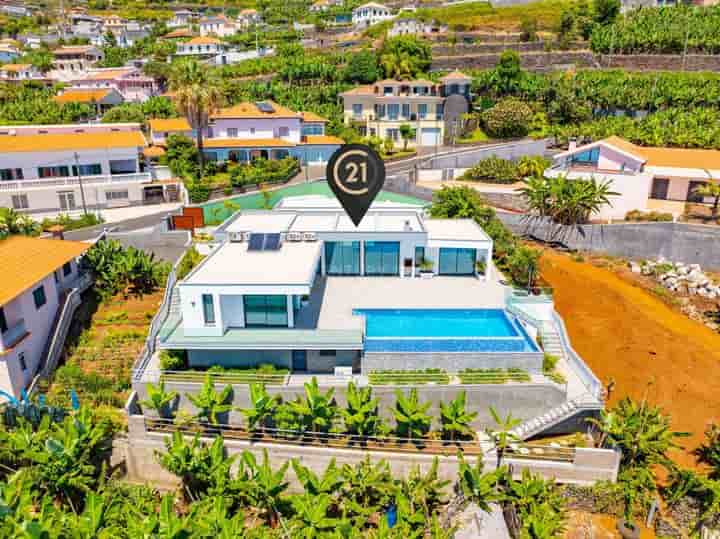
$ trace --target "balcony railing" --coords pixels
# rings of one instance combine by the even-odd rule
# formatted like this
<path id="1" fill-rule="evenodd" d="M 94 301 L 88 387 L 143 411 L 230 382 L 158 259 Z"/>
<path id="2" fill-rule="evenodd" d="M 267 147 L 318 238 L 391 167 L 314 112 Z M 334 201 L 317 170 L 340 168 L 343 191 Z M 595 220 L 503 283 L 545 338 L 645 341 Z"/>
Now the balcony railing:
<path id="1" fill-rule="evenodd" d="M 7 349 L 12 347 L 24 337 L 29 332 L 27 332 L 24 319 L 19 319 L 15 324 L 8 328 L 8 330 L 2 333 L 1 337 L 3 349 Z"/>
<path id="2" fill-rule="evenodd" d="M 71 186 L 79 185 L 80 182 L 76 176 L 70 177 L 60 177 L 37 179 L 30 179 L 7 181 L 0 181 L 0 191 L 9 191 L 23 189 Z M 151 181 L 151 176 L 150 172 L 139 172 L 141 173 L 119 174 L 110 174 L 91 176 L 82 176 L 82 181 L 83 185 L 110 184 L 117 183 L 138 182 L 138 183 Z"/>

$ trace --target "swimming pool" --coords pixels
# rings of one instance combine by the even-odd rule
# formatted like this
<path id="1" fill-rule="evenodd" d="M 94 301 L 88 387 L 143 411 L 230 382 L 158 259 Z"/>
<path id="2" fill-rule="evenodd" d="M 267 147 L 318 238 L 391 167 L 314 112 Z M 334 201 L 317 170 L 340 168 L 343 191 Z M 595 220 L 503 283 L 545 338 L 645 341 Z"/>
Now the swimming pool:
<path id="1" fill-rule="evenodd" d="M 503 309 L 356 309 L 353 314 L 365 316 L 365 351 L 408 352 L 536 352 L 537 348 L 520 323 L 513 319 Z"/>

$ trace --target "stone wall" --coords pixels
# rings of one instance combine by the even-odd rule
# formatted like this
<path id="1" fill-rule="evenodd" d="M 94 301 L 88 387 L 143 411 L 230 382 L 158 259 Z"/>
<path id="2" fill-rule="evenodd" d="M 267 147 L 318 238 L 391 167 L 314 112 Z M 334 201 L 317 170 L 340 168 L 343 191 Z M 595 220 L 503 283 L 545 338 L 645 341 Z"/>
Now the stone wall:
<path id="1" fill-rule="evenodd" d="M 345 464 L 355 465 L 368 458 L 373 462 L 386 461 L 395 477 L 406 476 L 415 466 L 426 472 L 437 457 L 439 479 L 456 483 L 459 459 L 455 454 L 433 456 L 429 454 L 373 451 L 287 444 L 233 440 L 228 439 L 224 442 L 228 455 L 236 455 L 246 450 L 261 458 L 266 450 L 272 466 L 277 467 L 291 459 L 296 459 L 320 475 L 333 459 L 339 467 Z M 129 481 L 152 482 L 154 486 L 169 488 L 177 487 L 177 478 L 163 469 L 158 463 L 154 452 L 164 450 L 165 435 L 146 431 L 142 415 L 129 415 L 127 442 L 118 442 L 114 447 L 112 462 L 125 468 Z M 611 450 L 578 448 L 573 463 L 506 458 L 504 463 L 510 465 L 516 477 L 520 477 L 524 468 L 563 483 L 589 484 L 602 480 L 616 481 L 619 462 L 619 455 Z M 493 470 L 497 461 L 493 452 L 488 452 L 483 456 L 484 470 Z M 286 477 L 292 490 L 296 490 L 300 485 L 290 466 Z M 206 443 L 213 440 L 205 438 Z"/>
<path id="2" fill-rule="evenodd" d="M 529 220 L 523 215 L 498 212 L 498 216 L 513 232 L 539 240 L 555 242 L 571 249 L 605 253 L 626 258 L 655 259 L 662 256 L 667 259 L 688 264 L 700 264 L 703 268 L 711 270 L 720 270 L 720 226 L 665 222 L 648 223 L 593 224 L 573 226 L 564 226 Z"/>
<path id="3" fill-rule="evenodd" d="M 648 71 L 662 70 L 675 71 L 720 71 L 720 56 L 714 55 L 687 54 L 683 65 L 683 55 L 667 55 L 635 54 L 633 55 L 598 55 L 597 60 L 603 68 L 620 68 L 629 70 Z"/>
<path id="4" fill-rule="evenodd" d="M 452 353 L 401 353 L 369 352 L 365 351 L 362 366 L 364 374 L 377 370 L 421 370 L 441 366 L 449 372 L 457 372 L 470 368 L 481 369 L 500 368 L 504 369 L 515 368 L 522 369 L 530 373 L 538 374 L 542 372 L 543 354 L 538 352 L 474 352 Z"/>
<path id="5" fill-rule="evenodd" d="M 590 51 L 553 51 L 549 52 L 538 52 L 524 53 L 520 55 L 522 68 L 532 71 L 566 70 L 570 67 L 599 67 L 595 57 Z M 461 56 L 437 56 L 432 59 L 431 70 L 477 69 L 490 69 L 495 67 L 499 60 L 501 53 L 489 53 Z"/>
<path id="6" fill-rule="evenodd" d="M 488 409 L 491 405 L 503 416 L 510 412 L 515 417 L 524 420 L 540 415 L 566 401 L 566 395 L 562 386 L 548 382 L 546 383 L 524 383 L 461 385 L 428 385 L 416 386 L 421 400 L 433 403 L 428 412 L 434 419 L 434 427 L 438 427 L 439 403 L 453 400 L 460 392 L 465 391 L 467 400 L 467 408 L 479 413 L 472 426 L 477 429 L 492 426 L 494 422 Z M 379 406 L 382 416 L 387 420 L 392 422 L 397 390 L 408 393 L 410 386 L 373 386 L 373 395 L 380 400 Z M 197 411 L 185 395 L 198 393 L 202 383 L 174 382 L 166 381 L 166 391 L 176 391 L 180 396 L 179 402 L 175 403 L 176 410 L 183 410 L 193 414 Z M 304 395 L 303 385 L 285 386 L 277 386 L 267 385 L 268 393 L 280 395 L 285 401 L 292 400 L 299 395 Z M 232 404 L 234 408 L 241 409 L 250 407 L 249 385 L 234 385 L 233 389 Z M 337 386 L 324 385 L 322 377 L 319 382 L 321 388 L 324 392 L 333 387 L 337 404 L 343 408 L 346 404 L 345 392 L 347 385 Z M 239 411 L 235 410 L 221 418 L 222 422 L 244 424 L 244 417 Z M 147 400 L 147 390 L 144 384 L 138 384 L 137 391 L 139 400 Z M 216 390 L 222 390 L 223 384 L 216 384 Z"/>
<path id="7" fill-rule="evenodd" d="M 530 52 L 544 52 L 549 48 L 557 47 L 556 43 L 539 41 L 533 42 L 514 42 L 509 40 L 489 43 L 473 43 L 471 44 L 459 42 L 454 45 L 443 43 L 432 46 L 432 53 L 434 57 L 468 56 L 477 54 L 500 53 L 506 50 L 512 50 L 523 53 Z M 584 50 L 586 47 L 584 43 L 570 43 L 566 50 Z"/>

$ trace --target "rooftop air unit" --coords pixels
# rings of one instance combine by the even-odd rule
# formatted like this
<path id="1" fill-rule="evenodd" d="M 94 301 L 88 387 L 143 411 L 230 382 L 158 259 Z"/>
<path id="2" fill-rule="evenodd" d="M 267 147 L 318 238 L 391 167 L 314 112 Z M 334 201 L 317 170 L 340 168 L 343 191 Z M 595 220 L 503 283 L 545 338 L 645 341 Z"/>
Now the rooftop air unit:
<path id="1" fill-rule="evenodd" d="M 295 242 L 302 241 L 303 237 L 302 233 L 298 232 L 288 232 L 286 236 L 287 241 Z"/>
<path id="2" fill-rule="evenodd" d="M 313 232 L 307 232 L 303 233 L 303 240 L 307 242 L 310 242 L 317 241 L 317 235 Z"/>
<path id="3" fill-rule="evenodd" d="M 230 242 L 235 243 L 243 242 L 244 240 L 244 234 L 241 232 L 229 232 L 229 238 Z"/>
<path id="4" fill-rule="evenodd" d="M 244 241 L 249 242 L 252 234 L 253 233 L 249 232 L 245 231 L 247 232 L 242 232 L 244 240 Z"/>

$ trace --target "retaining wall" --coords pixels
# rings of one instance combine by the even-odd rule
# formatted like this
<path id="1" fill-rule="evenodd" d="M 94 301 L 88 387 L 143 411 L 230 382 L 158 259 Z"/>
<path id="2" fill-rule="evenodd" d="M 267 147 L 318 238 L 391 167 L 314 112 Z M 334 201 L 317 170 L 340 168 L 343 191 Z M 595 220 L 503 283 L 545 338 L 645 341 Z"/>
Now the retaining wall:
<path id="1" fill-rule="evenodd" d="M 498 212 L 498 216 L 508 228 L 517 234 L 525 235 L 544 241 L 555 241 L 571 249 L 599 252 L 627 258 L 656 258 L 661 256 L 674 261 L 700 264 L 704 269 L 720 270 L 720 226 L 665 222 L 657 223 L 639 223 L 593 224 L 573 226 L 554 225 L 546 222 L 528 221 L 523 215 Z"/>
<path id="2" fill-rule="evenodd" d="M 432 402 L 428 412 L 434 419 L 434 427 L 438 427 L 439 402 L 448 402 L 458 396 L 460 392 L 465 391 L 467 400 L 467 409 L 479 412 L 472 425 L 476 429 L 492 426 L 494 422 L 488 408 L 493 407 L 503 416 L 510 412 L 515 417 L 524 420 L 541 415 L 566 401 L 565 388 L 552 382 L 545 383 L 523 383 L 464 385 L 421 385 L 416 387 L 421 400 Z M 373 386 L 373 396 L 378 398 L 381 415 L 388 421 L 392 421 L 397 389 L 407 394 L 411 386 Z M 181 397 L 174 407 L 194 414 L 197 411 L 185 394 L 195 394 L 201 389 L 201 383 L 166 381 L 166 391 L 177 391 Z M 246 409 L 251 407 L 248 385 L 234 385 L 231 405 L 235 408 Z M 270 394 L 279 394 L 285 401 L 292 400 L 299 395 L 304 395 L 304 389 L 302 385 L 286 386 L 277 386 L 267 385 L 267 389 Z M 244 417 L 239 411 L 235 410 L 223 415 L 222 422 L 244 424 Z M 346 406 L 345 385 L 334 388 L 334 394 L 337 404 L 341 407 Z M 139 401 L 148 399 L 145 384 L 136 384 Z M 334 386 L 324 385 L 321 378 L 319 382 L 321 390 L 326 391 Z M 216 390 L 221 391 L 224 384 L 216 384 Z"/>
<path id="3" fill-rule="evenodd" d="M 454 46 L 446 43 L 437 44 L 432 46 L 432 50 L 433 56 L 445 57 L 460 56 L 465 56 L 477 54 L 500 53 L 506 50 L 513 50 L 519 52 L 546 52 L 546 47 L 557 47 L 556 42 L 545 42 L 541 41 L 529 42 L 523 42 L 507 40 L 488 43 L 474 43 L 470 44 L 462 43 L 456 43 Z M 571 50 L 581 50 L 586 49 L 586 44 L 580 42 L 576 43 L 570 43 L 567 48 L 562 51 Z"/>
<path id="4" fill-rule="evenodd" d="M 403 453 L 346 449 L 312 446 L 303 446 L 235 440 L 225 440 L 225 447 L 229 455 L 236 455 L 247 449 L 261 459 L 266 450 L 272 466 L 278 467 L 291 459 L 296 459 L 320 475 L 333 459 L 339 467 L 345 464 L 356 465 L 368 457 L 373 462 L 386 461 L 395 477 L 406 476 L 415 466 L 426 472 L 433 464 L 435 456 L 419 453 Z M 126 468 L 127 478 L 132 481 L 151 482 L 156 486 L 171 488 L 177 486 L 177 478 L 163 469 L 158 463 L 155 453 L 165 451 L 164 440 L 167 435 L 146 431 L 142 415 L 129 415 L 127 440 L 117 440 L 113 448 L 112 463 Z M 515 476 L 520 477 L 524 468 L 548 478 L 555 478 L 559 483 L 590 484 L 600 480 L 616 481 L 620 455 L 612 450 L 578 448 L 573 462 L 559 462 L 506 458 L 504 463 L 511 465 Z M 456 483 L 459 458 L 454 453 L 437 456 L 439 479 Z M 494 452 L 489 452 L 483 456 L 484 470 L 495 469 L 496 459 Z M 291 466 L 286 476 L 292 491 L 300 486 Z M 205 442 L 213 441 L 206 437 Z"/>
<path id="5" fill-rule="evenodd" d="M 450 169 L 467 168 L 476 164 L 479 160 L 494 156 L 506 159 L 515 160 L 525 156 L 545 155 L 549 140 L 520 139 L 471 149 L 461 153 L 427 158 L 420 164 L 419 169 Z"/>
<path id="6" fill-rule="evenodd" d="M 530 373 L 538 374 L 542 372 L 543 354 L 536 352 L 513 352 L 495 353 L 491 352 L 435 353 L 408 353 L 364 352 L 362 364 L 363 373 L 368 373 L 375 370 L 418 370 L 432 368 L 436 368 L 441 365 L 449 372 L 457 372 L 470 368 L 481 369 L 500 368 L 504 369 L 515 368 L 522 369 Z"/>

